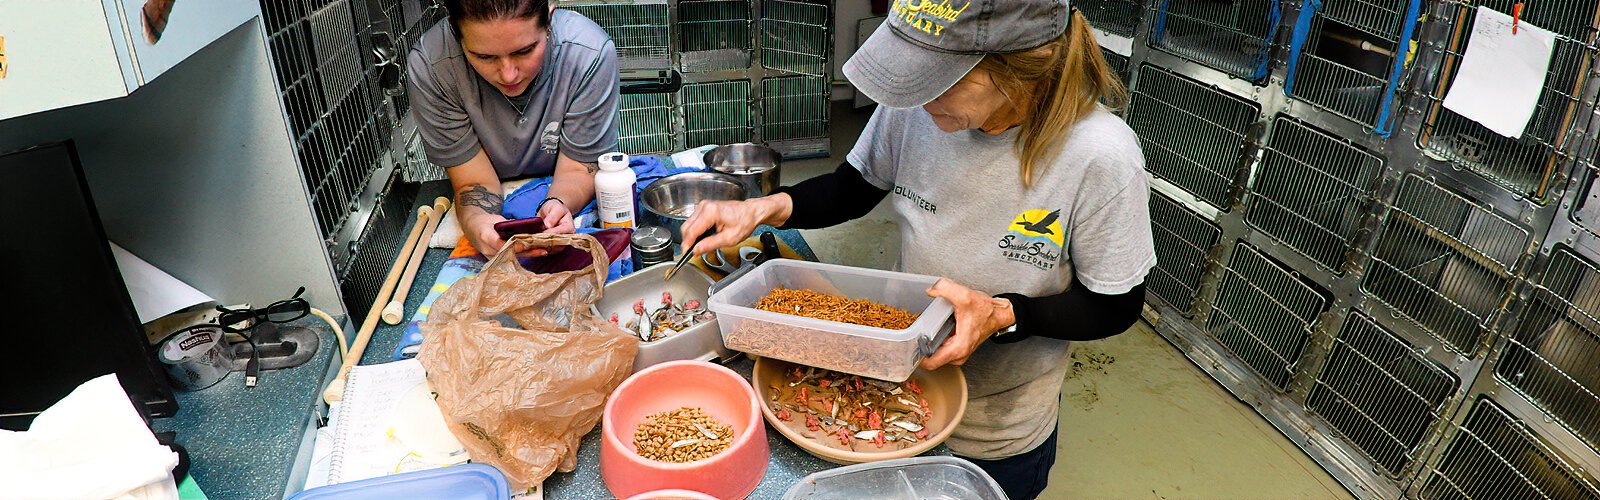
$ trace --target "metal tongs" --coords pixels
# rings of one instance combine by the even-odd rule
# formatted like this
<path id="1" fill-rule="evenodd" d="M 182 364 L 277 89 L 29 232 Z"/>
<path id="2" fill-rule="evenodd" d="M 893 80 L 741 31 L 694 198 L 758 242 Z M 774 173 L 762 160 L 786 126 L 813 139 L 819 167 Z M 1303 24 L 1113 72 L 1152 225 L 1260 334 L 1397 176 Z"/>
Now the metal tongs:
<path id="1" fill-rule="evenodd" d="M 702 234 L 693 244 L 684 244 L 682 254 L 674 266 L 666 272 L 664 281 L 670 281 L 693 257 L 692 249 L 701 240 L 713 235 L 717 231 L 713 228 Z"/>

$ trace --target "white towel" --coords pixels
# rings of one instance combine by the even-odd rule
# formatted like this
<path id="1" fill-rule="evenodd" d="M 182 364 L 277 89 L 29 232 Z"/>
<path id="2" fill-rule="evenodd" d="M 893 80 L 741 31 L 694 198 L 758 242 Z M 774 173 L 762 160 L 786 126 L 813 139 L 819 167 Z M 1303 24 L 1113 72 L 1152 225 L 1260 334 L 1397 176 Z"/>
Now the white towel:
<path id="1" fill-rule="evenodd" d="M 113 373 L 86 382 L 36 417 L 28 432 L 0 431 L 0 484 L 6 485 L 0 496 L 7 499 L 176 498 L 177 489 L 171 474 L 180 457 L 169 448 L 159 444 Z"/>

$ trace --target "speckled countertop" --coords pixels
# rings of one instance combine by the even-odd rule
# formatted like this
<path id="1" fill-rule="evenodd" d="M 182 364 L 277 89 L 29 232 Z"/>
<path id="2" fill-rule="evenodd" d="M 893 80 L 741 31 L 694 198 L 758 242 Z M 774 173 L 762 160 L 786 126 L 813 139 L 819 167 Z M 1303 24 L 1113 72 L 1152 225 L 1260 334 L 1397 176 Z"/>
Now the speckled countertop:
<path id="1" fill-rule="evenodd" d="M 312 424 L 322 417 L 323 408 L 317 395 L 334 373 L 334 337 L 327 326 L 309 317 L 297 324 L 315 329 L 323 341 L 315 358 L 300 367 L 265 372 L 256 388 L 244 389 L 242 373 L 233 373 L 209 389 L 178 393 L 179 411 L 174 417 L 155 420 L 152 427 L 159 432 L 176 431 L 178 443 L 189 449 L 192 459 L 191 474 L 211 499 L 260 499 L 281 498 L 289 491 L 298 491 L 310 461 Z M 806 475 L 838 466 L 814 457 L 792 444 L 769 426 L 767 433 L 771 457 L 767 471 L 751 498 L 776 498 Z M 613 499 L 599 475 L 599 428 L 582 439 L 576 471 L 556 474 L 546 481 L 546 499 Z M 406 314 L 414 312 L 432 284 L 448 255 L 448 250 L 429 249 L 407 298 Z M 360 364 L 388 363 L 401 335 L 401 326 L 383 325 L 376 330 Z M 775 231 L 783 241 L 805 258 L 816 259 L 810 247 L 797 231 Z M 754 363 L 742 357 L 728 365 L 748 378 Z M 928 454 L 949 454 L 942 445 Z"/>
<path id="2" fill-rule="evenodd" d="M 313 359 L 297 367 L 264 371 L 253 388 L 244 388 L 244 373 L 234 372 L 213 386 L 197 391 L 176 393 L 179 409 L 173 417 L 153 420 L 152 427 L 157 432 L 176 432 L 176 442 L 189 450 L 191 462 L 190 474 L 211 499 L 267 499 L 283 497 L 290 483 L 301 484 L 306 467 L 296 465 L 309 459 L 313 419 L 320 419 L 320 389 L 336 370 L 335 339 L 330 328 L 312 316 L 295 323 L 316 330 L 320 339 L 318 352 Z"/>

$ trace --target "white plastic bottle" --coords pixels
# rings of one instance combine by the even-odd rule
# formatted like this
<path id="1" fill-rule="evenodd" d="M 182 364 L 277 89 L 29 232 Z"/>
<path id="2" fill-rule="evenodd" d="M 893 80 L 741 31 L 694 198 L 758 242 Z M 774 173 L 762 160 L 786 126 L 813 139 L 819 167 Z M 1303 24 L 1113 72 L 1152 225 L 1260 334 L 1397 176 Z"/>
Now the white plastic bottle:
<path id="1" fill-rule="evenodd" d="M 595 177 L 595 187 L 602 228 L 630 228 L 635 226 L 634 187 L 637 175 L 629 168 L 629 158 L 627 154 L 616 152 L 603 154 L 598 161 L 599 171 Z"/>

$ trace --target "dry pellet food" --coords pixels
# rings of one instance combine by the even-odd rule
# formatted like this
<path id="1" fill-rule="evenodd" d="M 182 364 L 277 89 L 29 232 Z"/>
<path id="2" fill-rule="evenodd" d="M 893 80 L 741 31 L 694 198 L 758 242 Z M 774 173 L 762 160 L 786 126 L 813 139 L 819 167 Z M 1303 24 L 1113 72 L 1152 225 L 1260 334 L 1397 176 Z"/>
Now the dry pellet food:
<path id="1" fill-rule="evenodd" d="M 918 316 L 903 310 L 866 300 L 845 298 L 807 290 L 777 288 L 772 290 L 758 302 L 756 308 L 761 310 L 822 320 L 840 322 L 896 330 L 908 329 L 916 320 Z"/>
<path id="2" fill-rule="evenodd" d="M 684 407 L 678 409 L 649 415 L 637 428 L 632 440 L 640 456 L 656 461 L 680 463 L 692 462 L 709 458 L 727 449 L 732 442 L 733 434 L 731 427 L 718 421 L 698 408 Z"/>

